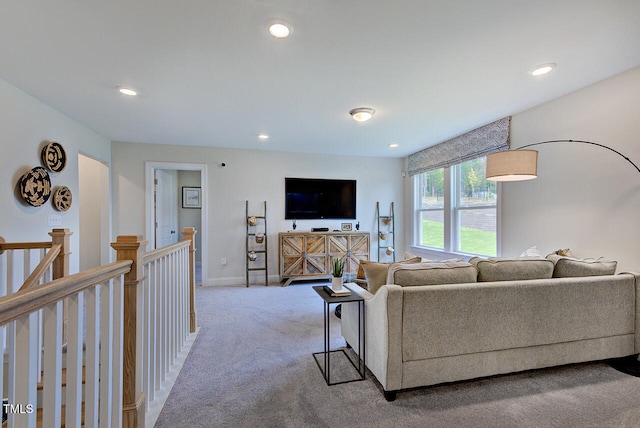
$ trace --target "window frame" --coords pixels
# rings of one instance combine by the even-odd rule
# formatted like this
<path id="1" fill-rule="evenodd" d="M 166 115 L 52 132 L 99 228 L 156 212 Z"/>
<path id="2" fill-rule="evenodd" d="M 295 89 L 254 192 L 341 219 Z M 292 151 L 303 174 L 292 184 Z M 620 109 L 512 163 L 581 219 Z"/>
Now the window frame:
<path id="1" fill-rule="evenodd" d="M 462 190 L 459 185 L 460 163 L 444 169 L 444 208 L 422 208 L 420 198 L 420 184 L 418 178 L 419 174 L 415 175 L 412 182 L 413 192 L 413 240 L 411 248 L 412 253 L 428 257 L 440 258 L 457 257 L 488 256 L 480 254 L 464 252 L 459 249 L 460 243 L 460 213 L 466 210 L 494 209 L 494 205 L 480 205 L 466 206 L 459 203 Z M 423 212 L 443 210 L 444 219 L 444 248 L 430 247 L 421 245 L 421 216 Z M 496 202 L 495 206 L 496 216 L 496 256 L 501 256 L 501 206 L 502 200 L 501 183 L 496 183 Z"/>

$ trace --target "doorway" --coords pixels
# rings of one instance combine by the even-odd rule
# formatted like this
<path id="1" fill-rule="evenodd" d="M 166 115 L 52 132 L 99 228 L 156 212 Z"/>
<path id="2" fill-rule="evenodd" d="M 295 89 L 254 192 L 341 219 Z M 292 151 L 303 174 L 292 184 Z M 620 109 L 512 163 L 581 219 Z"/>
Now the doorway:
<path id="1" fill-rule="evenodd" d="M 196 227 L 196 267 L 197 273 L 196 284 L 201 285 L 206 282 L 208 273 L 206 260 L 208 251 L 207 217 L 208 202 L 207 197 L 207 170 L 205 164 L 198 164 L 163 162 L 145 162 L 146 182 L 145 196 L 146 202 L 146 234 L 148 242 L 148 249 L 158 248 L 176 242 L 183 239 L 181 232 L 183 227 Z M 200 187 L 201 207 L 196 209 L 183 208 L 182 199 L 182 187 Z"/>
<path id="2" fill-rule="evenodd" d="M 78 183 L 79 219 L 79 267 L 80 271 L 107 264 L 111 261 L 110 241 L 111 237 L 111 217 L 109 165 L 83 154 L 78 154 Z"/>

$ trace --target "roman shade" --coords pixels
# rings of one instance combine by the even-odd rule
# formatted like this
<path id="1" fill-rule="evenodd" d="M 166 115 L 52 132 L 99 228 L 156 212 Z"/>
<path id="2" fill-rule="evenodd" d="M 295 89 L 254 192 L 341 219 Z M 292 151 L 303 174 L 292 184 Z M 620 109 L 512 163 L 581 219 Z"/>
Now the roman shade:
<path id="1" fill-rule="evenodd" d="M 408 159 L 408 171 L 411 176 L 432 170 L 451 166 L 466 161 L 487 155 L 491 153 L 509 149 L 509 132 L 510 116 L 499 120 L 439 144 L 432 146 L 410 155 Z"/>

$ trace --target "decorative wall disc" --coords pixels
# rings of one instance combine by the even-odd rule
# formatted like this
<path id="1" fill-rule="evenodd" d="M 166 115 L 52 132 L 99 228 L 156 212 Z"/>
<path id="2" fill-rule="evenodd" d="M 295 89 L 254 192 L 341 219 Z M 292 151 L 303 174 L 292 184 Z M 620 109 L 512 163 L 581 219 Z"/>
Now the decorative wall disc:
<path id="1" fill-rule="evenodd" d="M 57 173 L 63 171 L 66 165 L 66 154 L 61 144 L 56 142 L 52 142 L 43 147 L 41 154 L 41 160 L 43 165 L 52 172 Z"/>
<path id="2" fill-rule="evenodd" d="M 37 207 L 43 205 L 49 198 L 51 194 L 51 183 L 49 175 L 43 167 L 34 167 L 22 176 L 19 182 L 20 192 L 26 203 L 32 206 Z"/>
<path id="3" fill-rule="evenodd" d="M 72 196 L 71 192 L 69 188 L 65 186 L 59 186 L 55 191 L 53 197 L 53 204 L 56 209 L 60 211 L 67 211 L 71 207 L 72 201 Z"/>

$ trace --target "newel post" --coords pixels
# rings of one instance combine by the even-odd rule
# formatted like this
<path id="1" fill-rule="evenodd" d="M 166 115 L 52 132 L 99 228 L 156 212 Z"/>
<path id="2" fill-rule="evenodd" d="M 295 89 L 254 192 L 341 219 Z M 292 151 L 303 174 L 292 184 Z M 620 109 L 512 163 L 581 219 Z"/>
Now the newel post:
<path id="1" fill-rule="evenodd" d="M 68 228 L 62 228 L 58 229 L 53 229 L 49 234 L 52 239 L 52 245 L 62 245 L 59 253 L 52 265 L 52 279 L 58 279 L 69 275 L 70 242 L 70 236 L 74 233 Z"/>
<path id="2" fill-rule="evenodd" d="M 144 271 L 143 261 L 144 253 L 147 242 L 139 235 L 118 236 L 116 242 L 111 244 L 117 254 L 117 261 L 132 260 L 131 270 L 125 275 L 123 291 L 124 297 L 123 343 L 123 427 L 144 427 L 145 423 L 144 394 L 142 390 L 143 376 L 142 358 L 143 354 L 143 291 Z"/>
<path id="3" fill-rule="evenodd" d="M 190 241 L 189 252 L 189 272 L 190 282 L 189 286 L 190 294 L 190 332 L 193 333 L 197 330 L 197 314 L 195 304 L 195 254 L 196 250 L 195 245 L 195 236 L 197 232 L 194 227 L 186 227 L 181 231 L 185 239 Z"/>

